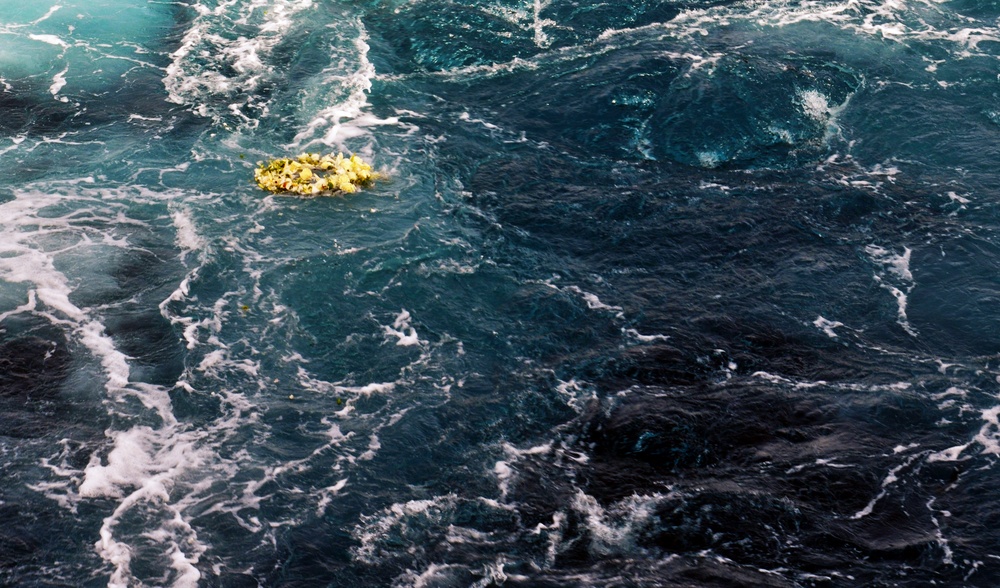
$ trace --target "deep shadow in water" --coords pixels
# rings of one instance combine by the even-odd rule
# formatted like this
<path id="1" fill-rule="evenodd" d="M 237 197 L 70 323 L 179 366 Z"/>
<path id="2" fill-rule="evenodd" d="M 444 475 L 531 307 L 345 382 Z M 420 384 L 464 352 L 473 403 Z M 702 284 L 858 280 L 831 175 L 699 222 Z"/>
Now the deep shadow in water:
<path id="1" fill-rule="evenodd" d="M 11 464 L 48 457 L 65 449 L 63 466 L 81 468 L 87 465 L 90 452 L 83 444 L 100 442 L 105 415 L 102 410 L 81 406 L 81 401 L 66 392 L 75 371 L 72 353 L 62 332 L 44 320 L 15 317 L 0 322 L 0 461 L 13 472 L 19 470 Z M 8 474 L 0 491 L 0 583 L 12 585 L 52 585 L 47 568 L 70 553 L 90 553 L 93 538 L 79 526 L 80 521 L 54 501 L 38 501 L 38 493 L 28 486 L 38 481 Z M 81 561 L 78 566 L 94 566 L 96 561 Z"/>
<path id="2" fill-rule="evenodd" d="M 604 505 L 668 488 L 676 498 L 656 504 L 657 523 L 643 532 L 641 544 L 671 553 L 696 553 L 707 548 L 737 562 L 750 562 L 769 569 L 790 565 L 807 573 L 825 574 L 838 570 L 868 584 L 886 571 L 880 565 L 869 569 L 857 563 L 870 558 L 901 564 L 925 560 L 932 578 L 940 573 L 935 562 L 942 554 L 925 503 L 959 474 L 954 465 L 926 473 L 922 483 L 879 505 L 878 512 L 866 518 L 854 519 L 880 490 L 885 474 L 900 461 L 893 454 L 881 454 L 884 447 L 914 442 L 939 443 L 932 433 L 920 438 L 903 432 L 930 428 L 936 411 L 917 395 L 886 394 L 874 399 L 869 391 L 843 394 L 820 388 L 812 392 L 791 392 L 765 384 L 734 382 L 712 386 L 668 391 L 652 388 L 634 389 L 609 415 L 593 414 L 585 425 L 583 442 L 592 444 L 592 461 L 581 472 L 585 491 Z"/>
<path id="3" fill-rule="evenodd" d="M 979 422 L 944 424 L 934 392 L 944 392 L 953 383 L 930 357 L 958 357 L 973 364 L 993 353 L 993 342 L 977 337 L 953 337 L 919 306 L 910 313 L 925 335 L 915 339 L 898 322 L 896 299 L 886 296 L 882 281 L 892 279 L 865 253 L 875 234 L 894 243 L 910 243 L 912 230 L 942 247 L 953 247 L 952 223 L 932 197 L 915 198 L 916 186 L 888 185 L 877 190 L 849 188 L 809 172 L 710 173 L 673 166 L 613 166 L 620 174 L 590 168 L 584 173 L 560 160 L 511 158 L 480 165 L 471 183 L 475 201 L 511 229 L 492 255 L 515 266 L 526 262 L 513 251 L 545 251 L 536 262 L 574 277 L 583 288 L 621 305 L 630 326 L 645 334 L 669 334 L 669 339 L 567 356 L 559 372 L 594 383 L 606 401 L 595 401 L 567 436 L 590 461 L 573 469 L 575 482 L 554 495 L 550 463 L 539 463 L 534 479 L 522 470 L 520 504 L 546 505 L 525 520 L 526 526 L 551 523 L 551 514 L 583 492 L 609 511 L 639 497 L 649 497 L 647 518 L 631 530 L 640 554 L 696 554 L 704 550 L 761 569 L 791 569 L 825 578 L 834 585 L 925 585 L 927 581 L 965 582 L 969 569 L 953 564 L 956 548 L 967 558 L 986 558 L 1000 537 L 983 529 L 967 509 L 991 517 L 964 482 L 985 475 L 973 464 L 929 461 L 927 448 L 945 449 L 975 436 Z M 582 570 L 601 563 L 583 510 L 575 530 L 564 536 L 564 565 Z M 824 315 L 849 318 L 848 326 L 831 336 L 813 322 Z M 992 389 L 988 372 L 964 380 L 973 389 Z M 701 562 L 702 581 L 714 586 L 716 564 Z M 998 578 L 984 572 L 974 576 L 975 585 L 989 586 Z M 773 577 L 743 580 L 754 585 L 783 585 Z M 975 402 L 992 406 L 987 392 Z"/>
<path id="4" fill-rule="evenodd" d="M 836 178 L 861 173 L 854 165 L 820 171 L 708 171 L 672 164 L 618 162 L 609 166 L 527 147 L 480 161 L 463 182 L 470 194 L 448 210 L 481 233 L 483 254 L 509 275 L 558 277 L 543 285 L 529 280 L 509 293 L 507 334 L 542 367 L 532 371 L 500 358 L 492 389 L 468 391 L 426 415 L 416 411 L 400 425 L 410 443 L 403 451 L 386 443 L 379 458 L 351 482 L 356 493 L 339 499 L 337 516 L 362 528 L 350 536 L 320 516 L 285 536 L 282 573 L 268 577 L 304 586 L 332 575 L 348 584 L 409 577 L 432 568 L 439 585 L 489 584 L 484 561 L 503 561 L 508 584 L 531 586 L 818 586 L 993 585 L 1000 577 L 964 562 L 986 559 L 1000 540 L 1000 533 L 981 523 L 998 515 L 978 499 L 992 477 L 988 455 L 957 462 L 931 460 L 933 452 L 968 442 L 983 423 L 941 410 L 940 397 L 961 381 L 973 410 L 992 407 L 993 371 L 971 369 L 990 361 L 989 338 L 958 339 L 939 333 L 933 315 L 910 313 L 922 336 L 915 337 L 900 323 L 897 301 L 883 283 L 898 278 L 869 252 L 875 242 L 899 252 L 915 235 L 945 247 L 954 247 L 953 220 L 932 196 L 913 206 L 917 185 L 849 186 Z M 458 449 L 505 442 L 524 449 L 549 441 L 553 447 L 506 458 L 516 472 L 503 494 L 483 484 L 485 464 Z M 594 392 L 576 416 L 545 406 L 541 392 L 571 380 Z M 406 480 L 423 511 L 370 518 L 400 501 L 381 482 Z M 961 362 L 957 381 L 937 360 Z M 447 161 L 462 147 L 457 141 L 440 149 Z M 821 316 L 844 322 L 835 328 L 818 321 Z"/>
<path id="5" fill-rule="evenodd" d="M 65 338 L 54 328 L 48 328 L 36 333 L 4 337 L 0 342 L 0 409 L 2 413 L 0 435 L 16 438 L 30 438 L 42 436 L 64 427 L 71 421 L 69 404 L 60 396 L 60 388 L 70 371 L 70 356 Z"/>

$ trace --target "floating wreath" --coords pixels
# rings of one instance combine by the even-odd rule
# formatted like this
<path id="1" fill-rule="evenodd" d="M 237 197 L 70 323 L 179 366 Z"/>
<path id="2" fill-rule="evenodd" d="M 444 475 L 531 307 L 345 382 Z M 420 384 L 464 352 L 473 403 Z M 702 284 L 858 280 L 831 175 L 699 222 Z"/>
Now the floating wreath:
<path id="1" fill-rule="evenodd" d="M 254 173 L 255 180 L 260 188 L 275 193 L 291 193 L 310 196 L 336 192 L 353 193 L 359 188 L 370 186 L 379 175 L 371 170 L 371 166 L 356 155 L 346 158 L 340 153 L 321 156 L 317 153 L 304 153 L 294 159 L 280 158 L 259 164 Z"/>

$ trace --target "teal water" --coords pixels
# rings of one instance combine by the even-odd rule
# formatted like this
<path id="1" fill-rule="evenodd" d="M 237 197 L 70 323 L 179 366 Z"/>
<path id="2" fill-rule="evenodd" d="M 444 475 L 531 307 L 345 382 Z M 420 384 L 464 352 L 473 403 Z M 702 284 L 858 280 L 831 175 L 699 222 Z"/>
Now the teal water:
<path id="1" fill-rule="evenodd" d="M 339 2 L 280 0 L 152 2 L 0 2 L 0 583 L 14 586 L 995 586 L 1000 576 L 996 461 L 1000 451 L 997 160 L 1000 143 L 1000 3 L 902 0 L 619 2 Z M 358 152 L 384 177 L 357 194 L 310 199 L 268 195 L 251 181 L 257 161 L 305 152 Z"/>

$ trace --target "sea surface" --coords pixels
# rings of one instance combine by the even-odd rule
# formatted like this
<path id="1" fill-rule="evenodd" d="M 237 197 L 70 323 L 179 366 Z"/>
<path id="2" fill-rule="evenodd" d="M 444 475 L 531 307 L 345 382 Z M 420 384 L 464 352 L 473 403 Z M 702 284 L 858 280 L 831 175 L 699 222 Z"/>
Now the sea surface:
<path id="1" fill-rule="evenodd" d="M 1000 0 L 973 0 L 0 0 L 0 585 L 22 587 L 379 587 L 1000 586 Z M 359 154 L 382 175 L 374 186 L 354 194 L 312 198 L 270 195 L 252 182 L 256 163 L 306 152 Z"/>

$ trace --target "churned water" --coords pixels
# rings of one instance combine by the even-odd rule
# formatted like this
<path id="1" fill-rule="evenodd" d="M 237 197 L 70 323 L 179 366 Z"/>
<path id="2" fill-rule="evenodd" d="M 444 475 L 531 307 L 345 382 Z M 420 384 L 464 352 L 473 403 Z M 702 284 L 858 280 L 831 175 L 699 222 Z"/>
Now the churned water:
<path id="1" fill-rule="evenodd" d="M 533 0 L 336 2 L 323 0 L 0 0 L 0 584 L 12 586 L 997 586 L 1000 576 L 1000 5 L 995 0 Z M 306 152 L 358 152 L 384 176 L 373 188 L 343 197 L 304 199 L 267 195 L 251 182 L 256 161 Z"/>

